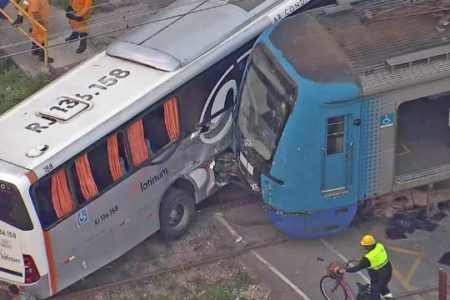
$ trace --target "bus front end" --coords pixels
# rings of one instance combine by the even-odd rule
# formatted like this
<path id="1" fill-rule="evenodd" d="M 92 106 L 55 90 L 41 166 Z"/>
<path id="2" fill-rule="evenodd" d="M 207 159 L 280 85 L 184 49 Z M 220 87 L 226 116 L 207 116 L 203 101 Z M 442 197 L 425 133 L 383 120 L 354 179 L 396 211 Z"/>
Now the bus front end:
<path id="1" fill-rule="evenodd" d="M 7 285 L 15 285 L 24 290 L 39 298 L 45 298 L 51 295 L 50 288 L 50 281 L 48 277 L 48 266 L 44 238 L 32 204 L 29 195 L 28 191 L 30 184 L 28 178 L 24 175 L 16 176 L 24 170 L 3 162 L 0 165 L 0 179 L 0 281 Z"/>

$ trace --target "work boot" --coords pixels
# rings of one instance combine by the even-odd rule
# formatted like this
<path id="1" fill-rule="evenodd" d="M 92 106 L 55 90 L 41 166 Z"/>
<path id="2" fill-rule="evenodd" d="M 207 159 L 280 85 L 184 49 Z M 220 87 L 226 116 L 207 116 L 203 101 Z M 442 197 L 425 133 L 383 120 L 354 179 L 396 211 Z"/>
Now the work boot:
<path id="1" fill-rule="evenodd" d="M 87 47 L 87 40 L 88 34 L 86 33 L 81 33 L 80 36 L 80 44 L 77 50 L 76 49 L 76 53 L 81 53 L 85 51 Z"/>
<path id="2" fill-rule="evenodd" d="M 39 55 L 39 50 L 41 50 L 40 47 L 38 47 L 33 41 L 32 43 L 31 50 L 32 50 L 31 54 L 36 56 Z"/>
<path id="3" fill-rule="evenodd" d="M 66 42 L 78 39 L 80 37 L 80 33 L 76 31 L 72 31 L 72 32 L 65 40 Z"/>
<path id="4" fill-rule="evenodd" d="M 23 23 L 23 16 L 19 15 L 18 15 L 14 22 L 10 25 L 15 26 L 16 26 Z"/>
<path id="5" fill-rule="evenodd" d="M 39 61 L 44 62 L 45 62 L 45 60 L 44 51 L 41 49 L 37 50 L 39 51 L 37 55 L 36 55 Z M 54 59 L 50 57 L 48 57 L 48 63 L 53 63 L 54 61 Z"/>

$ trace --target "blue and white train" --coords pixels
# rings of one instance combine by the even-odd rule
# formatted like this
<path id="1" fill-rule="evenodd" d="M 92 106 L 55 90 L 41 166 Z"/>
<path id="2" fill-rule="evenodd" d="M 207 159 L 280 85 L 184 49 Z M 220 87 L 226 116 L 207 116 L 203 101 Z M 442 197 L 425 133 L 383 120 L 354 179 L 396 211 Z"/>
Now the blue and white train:
<path id="1" fill-rule="evenodd" d="M 248 63 L 239 95 L 239 107 L 236 121 L 237 159 L 246 179 L 254 188 L 260 190 L 274 226 L 288 235 L 300 238 L 311 238 L 337 234 L 347 228 L 357 212 L 358 204 L 387 215 L 418 205 L 431 209 L 439 203 L 450 199 L 450 54 L 449 31 L 437 32 L 435 15 L 425 13 L 407 17 L 383 18 L 383 10 L 389 9 L 386 5 L 402 6 L 399 1 L 356 1 L 352 4 L 333 5 L 308 11 L 288 18 L 266 30 L 257 40 Z M 366 22 L 361 21 L 368 16 L 376 16 Z"/>

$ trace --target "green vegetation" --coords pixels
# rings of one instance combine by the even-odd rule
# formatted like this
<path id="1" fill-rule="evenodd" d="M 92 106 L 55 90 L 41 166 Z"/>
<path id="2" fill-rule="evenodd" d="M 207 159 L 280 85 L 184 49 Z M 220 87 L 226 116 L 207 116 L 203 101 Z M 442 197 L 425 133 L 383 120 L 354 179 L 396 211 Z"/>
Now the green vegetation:
<path id="1" fill-rule="evenodd" d="M 233 294 L 233 289 L 229 286 L 225 285 L 227 284 L 216 283 L 206 289 L 205 293 L 201 296 L 202 299 L 221 300 L 231 300 L 236 298 Z"/>
<path id="2" fill-rule="evenodd" d="M 69 3 L 70 0 L 52 0 L 50 1 L 51 5 L 56 6 L 58 6 L 64 9 L 64 10 L 68 7 Z"/>
<path id="3" fill-rule="evenodd" d="M 204 291 L 199 294 L 192 294 L 187 297 L 187 299 L 192 300 L 234 300 L 239 297 L 242 300 L 246 299 L 239 294 L 248 287 L 246 286 L 252 285 L 258 282 L 247 274 L 242 272 L 238 272 L 231 281 L 222 281 L 216 282 L 208 286 Z"/>
<path id="4" fill-rule="evenodd" d="M 40 78 L 35 78 L 28 76 L 21 70 L 9 59 L 0 59 L 0 114 L 1 114 L 26 98 L 47 84 L 48 84 L 48 81 Z"/>

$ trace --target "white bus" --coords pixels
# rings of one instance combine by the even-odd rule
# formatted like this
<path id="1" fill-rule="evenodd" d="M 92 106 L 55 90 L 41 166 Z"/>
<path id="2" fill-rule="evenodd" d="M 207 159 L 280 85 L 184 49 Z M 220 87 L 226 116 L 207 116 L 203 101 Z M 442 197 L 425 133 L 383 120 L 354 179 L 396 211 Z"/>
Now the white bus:
<path id="1" fill-rule="evenodd" d="M 214 157 L 231 145 L 231 112 L 246 60 L 255 38 L 268 26 L 292 13 L 309 1 L 305 0 L 248 0 L 230 1 L 218 0 L 196 1 L 177 1 L 156 15 L 153 22 L 125 36 L 91 59 L 80 65 L 1 116 L 0 121 L 0 251 L 0 281 L 21 286 L 39 298 L 51 296 L 120 256 L 159 229 L 166 238 L 177 238 L 186 232 L 196 204 L 213 193 L 217 186 L 213 171 Z"/>

